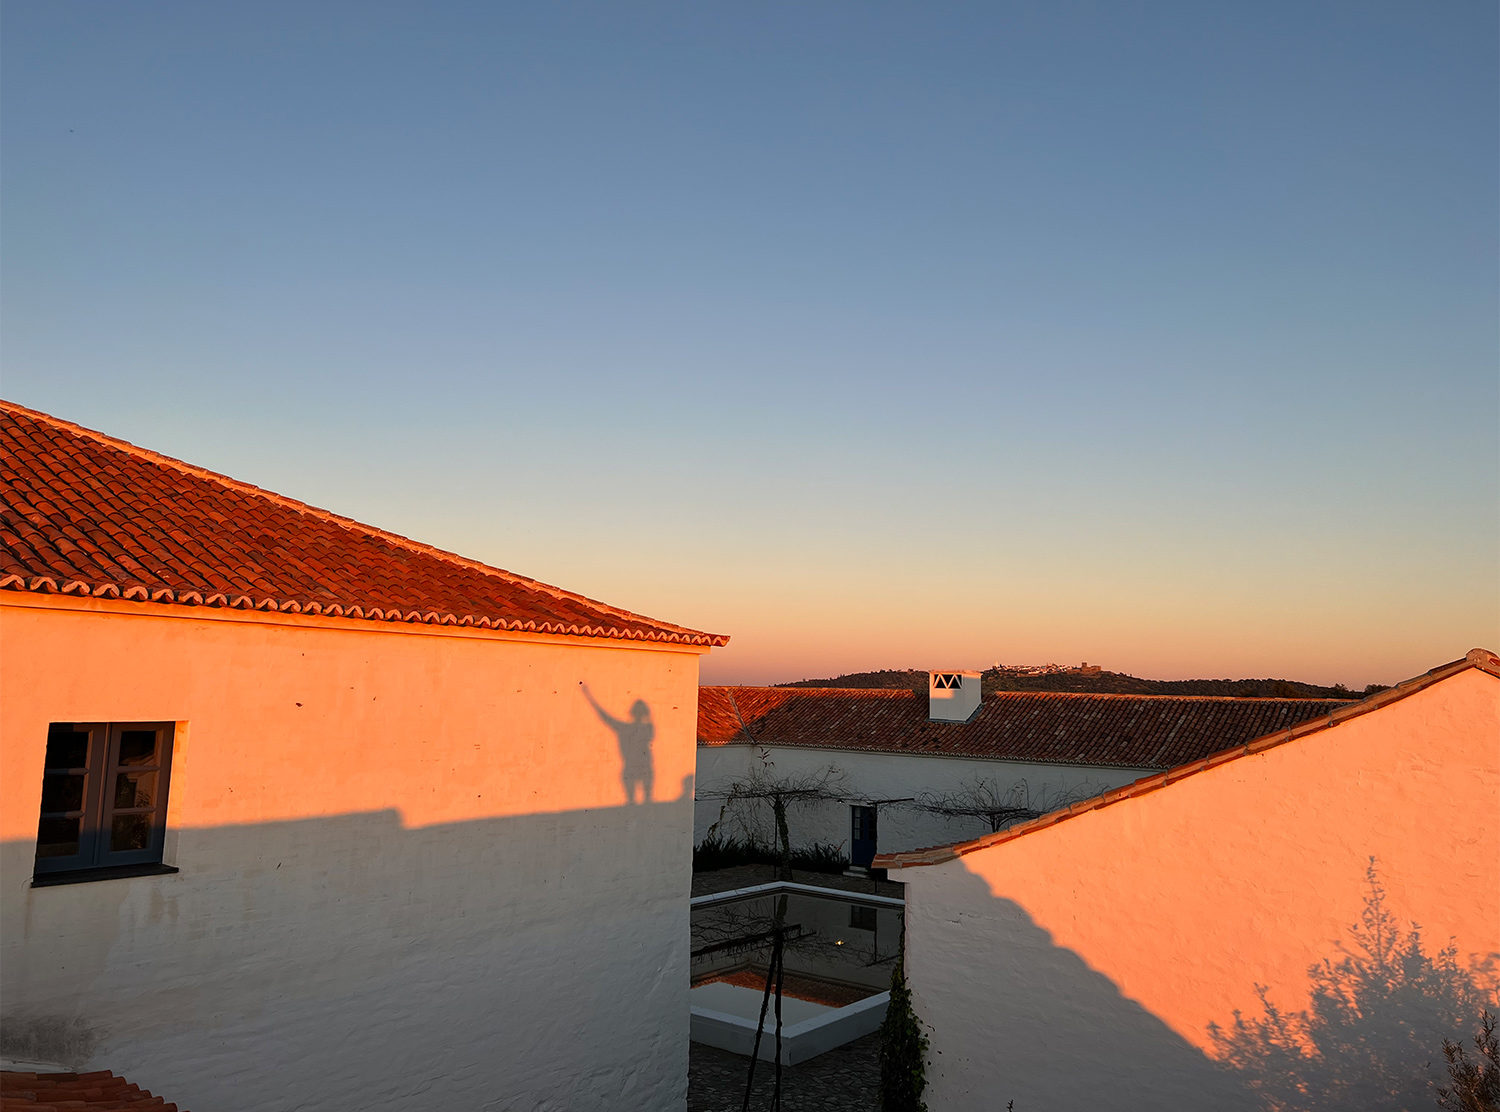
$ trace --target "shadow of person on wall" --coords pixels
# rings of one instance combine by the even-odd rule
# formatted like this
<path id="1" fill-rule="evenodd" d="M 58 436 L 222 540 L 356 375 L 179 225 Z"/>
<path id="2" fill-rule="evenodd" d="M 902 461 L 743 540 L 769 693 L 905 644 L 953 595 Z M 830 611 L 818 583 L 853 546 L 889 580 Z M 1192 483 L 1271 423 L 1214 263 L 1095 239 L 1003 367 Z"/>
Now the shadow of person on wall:
<path id="1" fill-rule="evenodd" d="M 651 803 L 653 794 L 654 772 L 652 753 L 654 727 L 649 706 L 644 700 L 638 699 L 631 705 L 629 720 L 615 718 L 598 703 L 584 682 L 580 680 L 580 689 L 597 715 L 616 735 L 622 763 L 622 780 L 627 804 L 636 803 L 636 786 L 641 788 L 641 803 Z"/>

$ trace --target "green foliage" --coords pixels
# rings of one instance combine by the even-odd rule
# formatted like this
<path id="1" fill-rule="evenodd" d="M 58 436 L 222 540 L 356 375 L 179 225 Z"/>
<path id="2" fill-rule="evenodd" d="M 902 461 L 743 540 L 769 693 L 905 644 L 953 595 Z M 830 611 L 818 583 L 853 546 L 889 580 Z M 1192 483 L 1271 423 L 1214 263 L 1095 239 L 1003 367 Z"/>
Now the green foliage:
<path id="1" fill-rule="evenodd" d="M 889 1003 L 881 1031 L 880 1065 L 881 1069 L 880 1096 L 880 1112 L 928 1112 L 922 1097 L 926 1081 L 925 1069 L 928 1040 L 912 1007 L 910 993 L 904 977 L 904 961 L 898 961 L 893 971 Z"/>
<path id="2" fill-rule="evenodd" d="M 1386 895 L 1372 860 L 1367 871 L 1368 893 L 1359 923 L 1352 927 L 1340 961 L 1325 960 L 1309 969 L 1310 998 L 1307 1010 L 1285 1013 L 1269 1001 L 1266 986 L 1256 986 L 1264 1015 L 1248 1018 L 1237 1011 L 1229 1031 L 1210 1023 L 1209 1030 L 1219 1060 L 1237 1071 L 1270 1112 L 1320 1112 L 1358 1108 L 1367 1112 L 1400 1112 L 1431 1103 L 1436 1090 L 1430 1069 L 1434 1044 L 1444 1033 L 1469 1030 L 1487 1003 L 1484 993 L 1457 963 L 1454 945 L 1430 955 L 1424 951 L 1420 931 L 1415 925 L 1403 931 L 1385 904 Z"/>
<path id="3" fill-rule="evenodd" d="M 793 850 L 791 855 L 792 865 L 797 869 L 807 871 L 840 874 L 849 868 L 849 859 L 842 846 L 829 843 L 816 843 L 806 847 Z"/>
<path id="4" fill-rule="evenodd" d="M 713 831 L 694 847 L 693 865 L 694 871 L 709 871 L 749 864 L 777 865 L 781 859 L 776 848 L 753 839 L 743 839 Z M 818 843 L 807 847 L 792 850 L 791 863 L 794 868 L 805 871 L 829 873 L 840 873 L 849 867 L 848 857 L 841 846 L 827 843 Z"/>
<path id="5" fill-rule="evenodd" d="M 1438 1093 L 1440 1107 L 1448 1112 L 1500 1112 L 1500 1045 L 1495 1037 L 1496 1019 L 1486 1008 L 1481 1018 L 1479 1034 L 1473 1040 L 1478 1053 L 1476 1060 L 1469 1059 L 1461 1042 L 1444 1039 L 1443 1052 L 1448 1065 L 1452 1088 L 1439 1088 Z"/>
<path id="6" fill-rule="evenodd" d="M 711 831 L 693 850 L 693 870 L 698 871 L 708 871 L 748 864 L 774 863 L 776 859 L 774 851 L 756 841 L 732 836 L 725 836 L 716 831 Z"/>

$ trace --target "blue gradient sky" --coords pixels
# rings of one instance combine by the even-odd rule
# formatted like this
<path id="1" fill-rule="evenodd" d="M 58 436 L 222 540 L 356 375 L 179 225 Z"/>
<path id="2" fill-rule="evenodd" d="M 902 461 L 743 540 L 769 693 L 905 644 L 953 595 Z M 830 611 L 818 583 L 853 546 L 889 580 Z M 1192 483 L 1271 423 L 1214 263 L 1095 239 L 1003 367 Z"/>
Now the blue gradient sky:
<path id="1" fill-rule="evenodd" d="M 1144 675 L 1283 675 L 1360 686 L 1399 679 L 1500 639 L 1500 387 L 1497 383 L 1497 14 L 1493 3 L 1325 4 L 731 5 L 8 4 L 3 25 L 3 393 L 14 400 L 414 537 L 641 611 L 734 636 L 705 663 L 705 679 L 756 682 L 866 668 L 1085 660 Z"/>

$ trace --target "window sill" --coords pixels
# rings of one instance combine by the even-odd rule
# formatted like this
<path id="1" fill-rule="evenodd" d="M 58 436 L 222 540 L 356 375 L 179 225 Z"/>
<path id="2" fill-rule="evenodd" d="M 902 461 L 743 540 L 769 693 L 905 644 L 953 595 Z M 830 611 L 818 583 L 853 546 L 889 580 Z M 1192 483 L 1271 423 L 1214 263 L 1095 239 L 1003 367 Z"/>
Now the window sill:
<path id="1" fill-rule="evenodd" d="M 133 865 L 113 866 L 34 875 L 31 883 L 32 887 L 46 887 L 136 877 L 179 873 L 178 868 L 158 863 Z"/>

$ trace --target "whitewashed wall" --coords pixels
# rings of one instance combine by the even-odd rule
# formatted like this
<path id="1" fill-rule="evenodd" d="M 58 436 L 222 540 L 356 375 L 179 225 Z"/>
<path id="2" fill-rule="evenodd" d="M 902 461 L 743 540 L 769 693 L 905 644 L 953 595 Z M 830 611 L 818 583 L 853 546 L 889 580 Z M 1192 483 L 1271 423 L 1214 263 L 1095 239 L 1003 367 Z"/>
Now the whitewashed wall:
<path id="1" fill-rule="evenodd" d="M 815 776 L 832 767 L 838 770 L 837 790 L 849 798 L 894 799 L 954 791 L 977 779 L 991 780 L 1004 788 L 1025 780 L 1034 799 L 1051 799 L 1070 792 L 1076 798 L 1133 781 L 1153 770 L 1124 769 L 905 754 L 868 753 L 843 750 L 735 745 L 698 748 L 698 800 L 695 809 L 694 838 L 700 843 L 716 822 L 726 835 L 754 829 L 768 842 L 772 835 L 768 807 L 764 802 L 726 803 L 712 793 L 762 765 L 759 754 L 768 753 L 772 775 L 779 777 Z M 895 852 L 959 842 L 990 832 L 983 819 L 946 818 L 904 803 L 880 807 L 877 832 L 877 852 Z M 847 854 L 851 831 L 848 801 L 796 805 L 789 815 L 789 826 L 795 845 L 829 844 L 841 846 Z"/>
<path id="2" fill-rule="evenodd" d="M 1139 1109 L 1262 1109 L 1254 1090 L 1259 1081 L 1285 1082 L 1290 1060 L 1274 1059 L 1270 1074 L 1219 1063 L 1209 1024 L 1231 1029 L 1236 1013 L 1264 1016 L 1257 985 L 1284 1016 L 1310 1007 L 1310 969 L 1365 954 L 1351 933 L 1372 895 L 1366 874 L 1372 858 L 1399 936 L 1418 923 L 1428 959 L 1451 944 L 1458 974 L 1495 1000 L 1500 917 L 1500 679 L 1471 668 L 1391 704 L 1324 730 L 943 862 L 890 870 L 906 887 L 906 966 L 916 1012 L 930 1031 L 927 1104 L 934 1109 L 1004 1108 L 1013 1099 L 1018 1112 L 1133 1112 Z M 1478 1011 L 1463 1030 L 1432 1025 L 1424 994 L 1405 989 L 1368 1013 L 1325 1010 L 1337 1051 L 1298 1074 L 1326 1108 L 1349 1112 L 1437 1107 L 1433 1083 L 1446 1083 L 1441 1040 L 1473 1038 Z M 1414 1093 L 1393 1099 L 1370 1085 L 1368 1062 L 1409 1039 L 1416 1048 L 1399 1077 Z M 1341 972 L 1336 978 L 1347 992 L 1355 979 Z"/>
<path id="3" fill-rule="evenodd" d="M 0 610 L 7 658 L 0 686 L 0 773 L 5 787 L 0 864 L 0 990 L 6 1054 L 116 1072 L 195 1111 L 455 1108 L 502 1112 L 684 1108 L 688 1036 L 688 907 L 697 653 L 613 643 L 91 601 L 25 598 Z M 176 721 L 166 859 L 179 873 L 37 888 L 30 886 L 48 722 Z M 617 717 L 643 699 L 655 725 L 653 802 L 625 805 L 618 740 L 583 698 L 581 682 Z"/>

